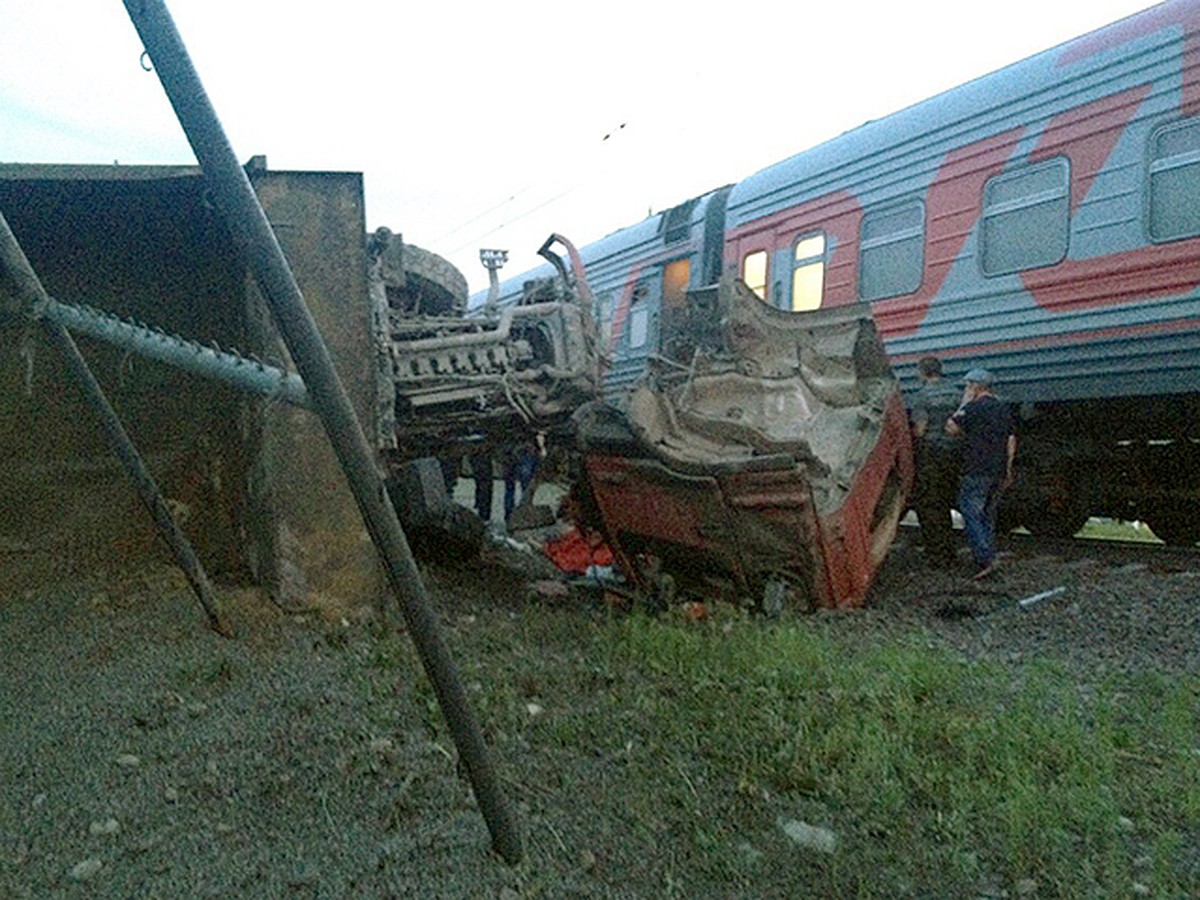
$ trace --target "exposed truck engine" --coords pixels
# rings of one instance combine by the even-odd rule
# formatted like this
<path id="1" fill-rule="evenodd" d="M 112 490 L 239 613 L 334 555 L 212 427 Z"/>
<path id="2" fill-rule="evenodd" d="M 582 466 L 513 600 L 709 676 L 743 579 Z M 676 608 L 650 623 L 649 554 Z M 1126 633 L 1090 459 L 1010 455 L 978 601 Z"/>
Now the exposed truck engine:
<path id="1" fill-rule="evenodd" d="M 552 432 L 565 426 L 575 409 L 598 395 L 599 358 L 590 296 L 582 277 L 574 277 L 549 249 L 554 241 L 562 242 L 572 256 L 575 249 L 555 235 L 541 251 L 559 268 L 559 277 L 529 282 L 520 303 L 500 309 L 493 305 L 476 314 L 464 315 L 466 286 L 459 273 L 443 261 L 381 230 L 370 240 L 370 286 L 376 335 L 380 404 L 378 429 L 380 446 L 394 463 L 426 456 L 457 457 L 482 444 L 512 442 L 539 432 Z"/>

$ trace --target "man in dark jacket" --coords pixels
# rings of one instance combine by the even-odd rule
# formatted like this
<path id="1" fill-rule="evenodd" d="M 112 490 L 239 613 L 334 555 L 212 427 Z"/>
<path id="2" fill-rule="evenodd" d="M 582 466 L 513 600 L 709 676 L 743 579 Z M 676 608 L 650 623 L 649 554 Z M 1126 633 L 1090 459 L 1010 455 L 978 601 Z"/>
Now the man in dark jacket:
<path id="1" fill-rule="evenodd" d="M 963 438 L 963 457 L 957 505 L 964 521 L 964 529 L 976 566 L 975 579 L 986 577 L 994 570 L 996 551 L 996 516 L 1002 492 L 1012 483 L 1016 442 L 1011 413 L 1007 405 L 995 397 L 991 390 L 992 376 L 985 368 L 974 368 L 967 373 L 961 407 L 946 421 L 945 430 L 951 437 Z"/>
<path id="2" fill-rule="evenodd" d="M 912 398 L 911 417 L 916 463 L 916 481 L 913 503 L 918 518 L 927 561 L 936 566 L 948 566 L 954 562 L 955 553 L 952 511 L 959 484 L 962 442 L 946 434 L 943 423 L 960 407 L 961 389 L 944 377 L 941 363 L 937 357 L 928 356 L 918 360 L 917 369 L 922 385 Z"/>

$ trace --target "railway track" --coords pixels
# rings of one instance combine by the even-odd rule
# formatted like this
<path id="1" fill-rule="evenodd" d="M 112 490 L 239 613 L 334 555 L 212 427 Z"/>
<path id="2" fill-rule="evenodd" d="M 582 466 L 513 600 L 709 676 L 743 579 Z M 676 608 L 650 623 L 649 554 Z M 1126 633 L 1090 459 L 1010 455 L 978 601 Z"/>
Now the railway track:
<path id="1" fill-rule="evenodd" d="M 1089 557 L 1115 564 L 1144 564 L 1151 570 L 1172 571 L 1182 569 L 1200 568 L 1200 546 L 1183 547 L 1166 545 L 1158 541 L 1132 540 L 1107 537 L 1075 536 L 1068 538 L 1036 537 L 1024 531 L 1014 531 L 999 537 L 999 551 L 1023 557 L 1045 555 L 1071 560 Z M 919 544 L 919 528 L 909 517 L 901 524 L 900 537 Z"/>
<path id="2" fill-rule="evenodd" d="M 888 630 L 900 623 L 924 628 L 931 642 L 954 648 L 966 658 L 1007 665 L 1033 660 L 1067 667 L 1084 684 L 1098 683 L 1115 671 L 1195 672 L 1200 664 L 1200 548 L 1168 547 L 1160 543 L 1089 538 L 1048 539 L 1017 533 L 1000 538 L 1000 565 L 993 576 L 979 583 L 969 580 L 970 565 L 965 553 L 960 569 L 948 570 L 927 566 L 919 549 L 919 532 L 915 525 L 905 525 L 882 570 L 869 608 L 878 615 L 877 628 Z"/>

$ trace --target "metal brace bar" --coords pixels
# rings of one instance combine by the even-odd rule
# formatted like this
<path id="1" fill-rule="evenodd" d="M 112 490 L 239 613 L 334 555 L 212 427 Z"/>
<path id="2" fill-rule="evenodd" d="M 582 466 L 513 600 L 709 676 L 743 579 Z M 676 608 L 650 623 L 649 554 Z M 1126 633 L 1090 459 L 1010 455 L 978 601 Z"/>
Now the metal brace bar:
<path id="1" fill-rule="evenodd" d="M 47 297 L 33 305 L 32 315 L 63 325 L 72 331 L 84 334 L 200 376 L 222 381 L 244 390 L 273 398 L 277 397 L 296 406 L 311 408 L 311 401 L 303 381 L 299 376 L 261 362 L 124 320 L 111 314 L 91 307 L 68 304 Z"/>

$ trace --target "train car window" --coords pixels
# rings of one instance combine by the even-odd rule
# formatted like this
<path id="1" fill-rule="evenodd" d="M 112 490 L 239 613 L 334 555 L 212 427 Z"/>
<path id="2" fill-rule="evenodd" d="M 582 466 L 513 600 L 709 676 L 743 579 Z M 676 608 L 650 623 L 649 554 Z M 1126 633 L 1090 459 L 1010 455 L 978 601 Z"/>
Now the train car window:
<path id="1" fill-rule="evenodd" d="M 1065 259 L 1069 237 L 1069 162 L 1064 156 L 992 177 L 984 186 L 980 257 L 983 274 L 991 276 L 1055 264 Z"/>
<path id="2" fill-rule="evenodd" d="M 872 301 L 912 293 L 918 289 L 922 281 L 924 265 L 924 241 L 925 219 L 924 204 L 917 199 L 901 205 L 867 213 L 861 222 L 859 294 L 863 301 Z"/>
<path id="3" fill-rule="evenodd" d="M 768 276 L 768 253 L 764 251 L 756 251 L 746 255 L 742 265 L 742 279 L 746 286 L 762 300 L 766 300 L 766 291 Z"/>
<path id="4" fill-rule="evenodd" d="M 820 308 L 823 294 L 826 240 L 823 232 L 804 236 L 795 244 L 793 267 L 791 309 L 796 312 L 814 310 Z"/>
<path id="5" fill-rule="evenodd" d="M 1149 229 L 1152 240 L 1159 242 L 1175 240 L 1200 234 L 1200 204 L 1195 200 L 1200 194 L 1200 122 L 1191 121 L 1169 125 L 1158 130 L 1153 134 L 1149 174 Z"/>
<path id="6" fill-rule="evenodd" d="M 685 304 L 687 291 L 690 279 L 690 261 L 685 259 L 671 261 L 664 266 L 662 297 L 664 308 L 674 308 L 681 307 Z"/>

